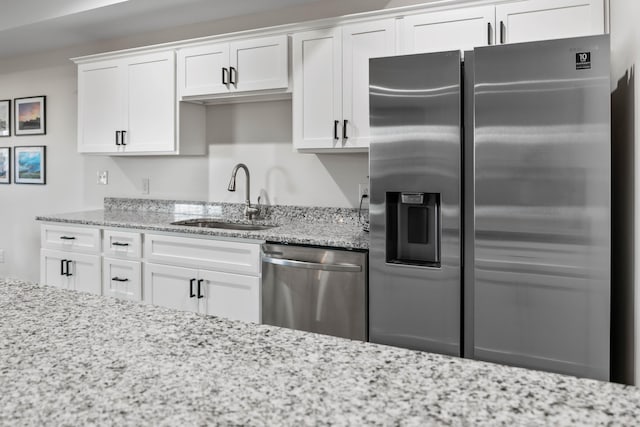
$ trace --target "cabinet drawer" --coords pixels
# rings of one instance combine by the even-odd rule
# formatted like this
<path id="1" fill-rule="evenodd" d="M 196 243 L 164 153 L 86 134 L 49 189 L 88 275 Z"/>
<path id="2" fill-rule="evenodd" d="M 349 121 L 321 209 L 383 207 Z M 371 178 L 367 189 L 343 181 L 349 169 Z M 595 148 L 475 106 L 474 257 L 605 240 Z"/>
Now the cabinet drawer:
<path id="1" fill-rule="evenodd" d="M 224 272 L 259 275 L 260 271 L 260 244 L 234 242 L 215 240 L 145 234 L 144 250 L 146 260 L 152 262 L 174 264 L 191 267 L 215 270 Z"/>
<path id="2" fill-rule="evenodd" d="M 141 265 L 141 261 L 134 261 L 110 258 L 105 257 L 103 260 L 103 294 L 109 296 L 124 299 L 138 301 L 142 301 Z"/>
<path id="3" fill-rule="evenodd" d="M 141 233 L 105 230 L 103 240 L 103 252 L 105 256 L 124 258 L 141 258 Z"/>
<path id="4" fill-rule="evenodd" d="M 87 253 L 100 253 L 100 230 L 96 228 L 91 228 L 67 226 L 62 226 L 45 224 L 41 226 L 41 247 L 51 249 L 66 251 L 71 251 Z"/>

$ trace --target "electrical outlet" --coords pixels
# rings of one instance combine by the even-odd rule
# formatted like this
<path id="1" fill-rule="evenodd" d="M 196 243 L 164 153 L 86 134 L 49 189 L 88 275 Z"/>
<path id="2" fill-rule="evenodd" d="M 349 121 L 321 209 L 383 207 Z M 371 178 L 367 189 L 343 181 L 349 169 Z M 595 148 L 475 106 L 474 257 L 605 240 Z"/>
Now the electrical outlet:
<path id="1" fill-rule="evenodd" d="M 108 183 L 108 171 L 104 170 L 102 171 L 98 171 L 97 174 L 97 184 L 102 185 L 107 185 Z"/>
<path id="2" fill-rule="evenodd" d="M 149 191 L 150 183 L 150 179 L 148 178 L 142 178 L 142 194 L 149 194 L 150 190 Z"/>
<path id="3" fill-rule="evenodd" d="M 367 204 L 368 206 L 369 200 L 369 184 L 367 183 L 360 183 L 358 187 L 358 201 L 359 203 L 361 199 L 363 205 Z M 365 196 L 368 196 L 363 200 L 362 201 L 363 196 L 367 195 Z"/>

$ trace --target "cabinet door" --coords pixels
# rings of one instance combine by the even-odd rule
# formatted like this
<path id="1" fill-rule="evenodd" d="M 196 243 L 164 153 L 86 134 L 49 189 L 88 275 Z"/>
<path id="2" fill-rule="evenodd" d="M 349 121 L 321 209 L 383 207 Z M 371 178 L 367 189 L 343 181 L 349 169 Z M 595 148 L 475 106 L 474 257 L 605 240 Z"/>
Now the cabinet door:
<path id="1" fill-rule="evenodd" d="M 180 97 L 197 96 L 212 94 L 227 93 L 229 90 L 229 77 L 228 73 L 229 59 L 229 43 L 220 43 L 181 49 L 178 53 L 178 80 L 177 89 Z"/>
<path id="2" fill-rule="evenodd" d="M 96 255 L 76 254 L 68 254 L 67 258 L 72 261 L 68 266 L 67 277 L 69 281 L 69 289 L 86 292 L 94 294 L 101 295 L 102 291 L 101 280 L 101 267 L 100 256 Z"/>
<path id="3" fill-rule="evenodd" d="M 231 90 L 246 91 L 286 88 L 288 84 L 288 35 L 283 35 L 234 42 L 230 43 L 230 68 Z"/>
<path id="4" fill-rule="evenodd" d="M 199 301 L 196 294 L 197 280 L 197 270 L 193 269 L 155 264 L 150 263 L 146 263 L 144 271 L 144 301 L 151 304 L 179 310 L 196 312 L 198 311 Z"/>
<path id="5" fill-rule="evenodd" d="M 341 139 L 343 148 L 362 148 L 366 150 L 369 146 L 370 137 L 369 126 L 369 59 L 373 57 L 392 56 L 395 52 L 395 18 L 378 21 L 344 26 L 342 31 L 343 49 L 343 117 Z"/>
<path id="6" fill-rule="evenodd" d="M 293 35 L 293 66 L 294 88 L 292 97 L 293 111 L 293 131 L 294 149 L 329 149 L 339 147 L 340 126 L 342 118 L 342 73 L 341 30 L 334 28 L 298 33 Z"/>
<path id="7" fill-rule="evenodd" d="M 64 289 L 68 289 L 69 285 L 67 278 L 64 274 L 66 267 L 63 262 L 69 258 L 67 253 L 46 249 L 41 249 L 40 266 L 40 283 L 46 285 Z"/>
<path id="8" fill-rule="evenodd" d="M 171 152 L 175 150 L 175 60 L 173 52 L 162 52 L 146 55 L 142 55 L 128 60 L 124 69 L 127 89 L 125 116 L 123 121 L 127 125 L 121 129 L 127 131 L 119 149 L 125 152 Z"/>
<path id="9" fill-rule="evenodd" d="M 103 294 L 112 297 L 137 301 L 142 301 L 141 288 L 141 263 L 137 261 L 122 260 L 104 257 L 103 262 Z"/>
<path id="10" fill-rule="evenodd" d="M 40 273 L 41 275 L 40 281 L 44 284 L 60 288 L 87 292 L 99 295 L 101 294 L 101 275 L 100 256 L 74 253 L 45 249 L 41 249 Z"/>
<path id="11" fill-rule="evenodd" d="M 602 0 L 530 0 L 496 6 L 496 21 L 498 25 L 498 39 L 504 43 L 512 43 L 600 34 L 604 33 L 604 5 Z"/>
<path id="12" fill-rule="evenodd" d="M 407 16 L 402 21 L 402 41 L 404 53 L 408 54 L 434 52 L 452 50 L 470 50 L 476 47 L 494 44 L 494 33 L 495 11 L 493 6 L 465 8 Z"/>
<path id="13" fill-rule="evenodd" d="M 202 270 L 199 273 L 200 282 L 201 312 L 230 319 L 260 323 L 260 277 L 215 272 Z"/>
<path id="14" fill-rule="evenodd" d="M 93 153 L 98 152 L 107 153 L 116 151 L 116 131 L 122 129 L 123 85 L 121 72 L 118 61 L 113 60 L 96 63 L 83 64 L 78 67 L 78 151 L 82 153 Z"/>

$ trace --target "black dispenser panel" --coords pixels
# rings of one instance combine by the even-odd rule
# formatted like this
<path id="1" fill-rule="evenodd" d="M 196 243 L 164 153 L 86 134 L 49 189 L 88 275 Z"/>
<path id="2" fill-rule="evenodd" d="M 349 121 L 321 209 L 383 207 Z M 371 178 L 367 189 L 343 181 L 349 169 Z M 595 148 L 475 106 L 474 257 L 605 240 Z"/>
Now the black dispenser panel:
<path id="1" fill-rule="evenodd" d="M 440 193 L 392 192 L 386 192 L 386 215 L 387 221 L 386 234 L 386 262 L 391 263 L 433 267 L 440 267 Z"/>

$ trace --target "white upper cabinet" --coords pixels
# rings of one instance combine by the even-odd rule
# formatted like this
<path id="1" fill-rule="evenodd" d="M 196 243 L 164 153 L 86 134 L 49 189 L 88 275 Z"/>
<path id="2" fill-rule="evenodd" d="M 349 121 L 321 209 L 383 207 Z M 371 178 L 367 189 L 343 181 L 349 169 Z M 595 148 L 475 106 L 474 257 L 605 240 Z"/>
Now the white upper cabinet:
<path id="1" fill-rule="evenodd" d="M 178 94 L 181 99 L 192 97 L 201 97 L 210 95 L 231 94 L 239 92 L 285 89 L 289 87 L 288 68 L 288 35 L 278 35 L 253 39 L 203 45 L 183 48 L 178 51 Z"/>
<path id="2" fill-rule="evenodd" d="M 403 52 L 407 54 L 435 52 L 450 50 L 471 50 L 476 47 L 494 44 L 495 36 L 494 22 L 495 18 L 495 6 L 482 6 L 434 12 L 407 16 L 402 21 L 402 40 Z"/>
<path id="3" fill-rule="evenodd" d="M 341 29 L 328 29 L 298 33 L 293 36 L 293 131 L 294 147 L 298 149 L 333 148 L 339 146 L 338 127 L 342 117 L 342 74 Z"/>
<path id="4" fill-rule="evenodd" d="M 514 43 L 550 39 L 584 36 L 605 33 L 604 14 L 605 6 L 602 0 L 530 0 L 496 5 L 497 38 L 500 43 Z"/>
<path id="5" fill-rule="evenodd" d="M 370 58 L 393 55 L 395 51 L 395 18 L 376 21 L 352 24 L 341 27 L 297 33 L 293 37 L 294 90 L 293 95 L 293 130 L 294 148 L 310 152 L 328 152 L 367 151 L 369 144 L 369 110 L 368 63 Z"/>
<path id="6" fill-rule="evenodd" d="M 175 114 L 176 110 L 175 95 L 175 57 L 172 51 L 117 58 L 103 61 L 81 63 L 78 67 L 78 152 L 85 153 L 131 154 L 140 153 L 174 153 L 176 145 Z"/>

